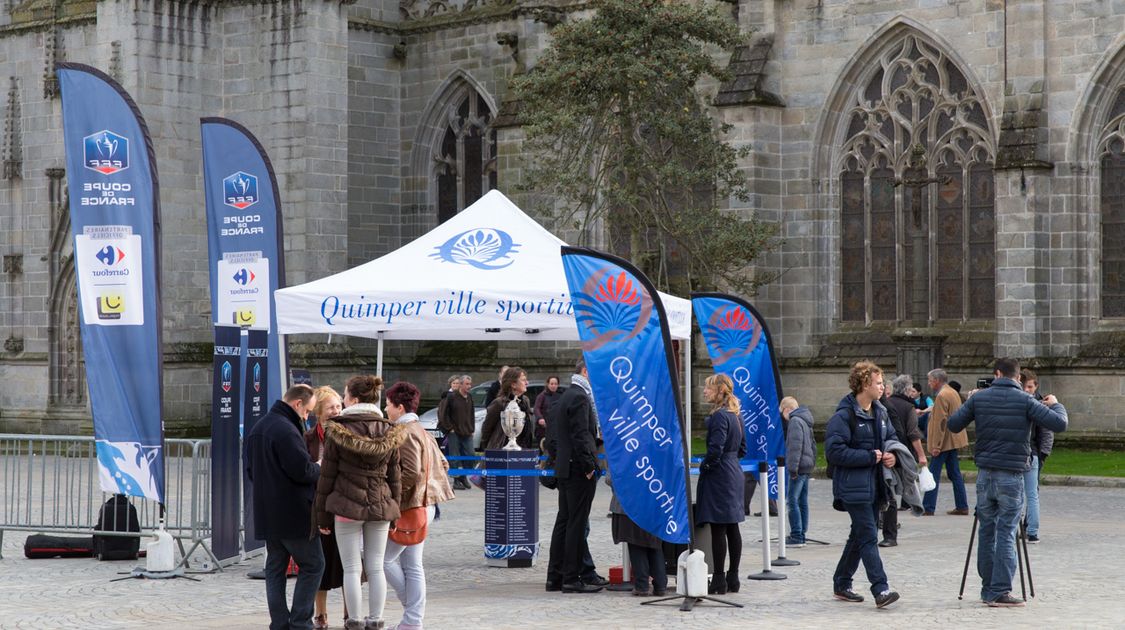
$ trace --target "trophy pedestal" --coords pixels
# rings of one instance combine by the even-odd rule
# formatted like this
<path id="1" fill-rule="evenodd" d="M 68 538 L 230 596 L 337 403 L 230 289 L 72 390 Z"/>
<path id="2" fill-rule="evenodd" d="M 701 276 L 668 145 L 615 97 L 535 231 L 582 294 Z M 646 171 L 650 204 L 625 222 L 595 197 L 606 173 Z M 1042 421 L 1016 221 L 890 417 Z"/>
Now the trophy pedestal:
<path id="1" fill-rule="evenodd" d="M 539 553 L 538 522 L 538 495 L 540 487 L 537 476 L 497 475 L 485 475 L 485 542 L 484 549 L 486 561 L 489 566 L 513 568 L 526 568 L 534 565 Z M 539 451 L 533 449 L 521 450 L 490 449 L 485 451 L 484 459 L 487 471 L 535 471 L 538 466 Z"/>

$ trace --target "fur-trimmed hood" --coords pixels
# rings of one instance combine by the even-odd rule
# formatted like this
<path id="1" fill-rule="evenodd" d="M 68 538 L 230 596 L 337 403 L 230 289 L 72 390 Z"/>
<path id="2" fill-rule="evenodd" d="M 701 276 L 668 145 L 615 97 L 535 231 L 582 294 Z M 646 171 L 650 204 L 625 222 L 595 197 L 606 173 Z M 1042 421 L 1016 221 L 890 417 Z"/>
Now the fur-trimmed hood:
<path id="1" fill-rule="evenodd" d="M 389 453 L 398 449 L 406 439 L 407 433 L 405 426 L 386 424 L 387 428 L 386 432 L 380 435 L 369 436 L 361 435 L 334 421 L 326 421 L 325 426 L 325 438 L 334 442 L 340 449 L 363 456 L 381 458 L 387 457 Z"/>

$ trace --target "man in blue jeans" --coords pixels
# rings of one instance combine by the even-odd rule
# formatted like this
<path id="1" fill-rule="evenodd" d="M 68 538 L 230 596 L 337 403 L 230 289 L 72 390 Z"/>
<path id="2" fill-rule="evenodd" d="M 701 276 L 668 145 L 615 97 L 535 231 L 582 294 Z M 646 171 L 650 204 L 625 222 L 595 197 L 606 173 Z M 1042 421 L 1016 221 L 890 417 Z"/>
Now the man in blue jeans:
<path id="1" fill-rule="evenodd" d="M 1013 359 L 1003 358 L 996 361 L 994 374 L 996 378 L 989 388 L 975 392 L 948 421 L 949 431 L 962 431 L 973 421 L 977 423 L 974 459 L 978 468 L 976 509 L 979 522 L 978 549 L 978 573 L 982 580 L 981 599 L 991 607 L 1024 606 L 1024 601 L 1011 596 L 1012 580 L 1017 565 L 1016 552 L 1017 529 L 1024 503 L 1024 474 L 1033 463 L 1029 440 L 1033 426 L 1040 426 L 1056 432 L 1065 431 L 1068 421 L 1066 410 L 1053 396 L 1048 396 L 1041 403 L 1021 389 L 1019 363 Z"/>
<path id="2" fill-rule="evenodd" d="M 826 459 L 835 467 L 832 479 L 834 508 L 848 513 L 851 520 L 851 530 L 833 576 L 833 595 L 838 600 L 854 603 L 864 602 L 864 597 L 853 591 L 853 576 L 862 560 L 877 608 L 883 608 L 897 601 L 900 595 L 890 588 L 877 546 L 878 534 L 876 522 L 878 514 L 887 503 L 887 492 L 880 467 L 894 468 L 896 461 L 895 455 L 885 452 L 887 443 L 898 440 L 886 410 L 880 402 L 884 389 L 882 369 L 870 362 L 862 361 L 852 367 L 849 377 L 850 394 L 840 401 L 835 414 L 828 421 L 825 443 Z"/>
<path id="3" fill-rule="evenodd" d="M 806 407 L 800 406 L 795 398 L 786 396 L 779 404 L 781 414 L 786 426 L 786 463 L 789 480 L 787 487 L 787 503 L 790 534 L 786 539 L 786 545 L 797 547 L 804 547 L 806 543 L 806 535 L 809 523 L 808 483 L 816 461 L 816 447 L 812 433 L 814 420 L 811 411 Z"/>
<path id="4" fill-rule="evenodd" d="M 324 570 L 324 559 L 320 540 L 312 526 L 311 507 L 320 473 L 319 464 L 310 460 L 301 427 L 312 405 L 314 390 L 306 384 L 292 386 L 253 427 L 244 440 L 246 471 L 253 485 L 255 536 L 266 541 L 267 558 L 265 566 L 266 596 L 270 617 L 270 630 L 311 630 L 315 596 Z M 291 557 L 299 568 L 291 609 L 286 600 L 286 572 Z"/>
<path id="5" fill-rule="evenodd" d="M 959 449 L 968 446 L 968 439 L 966 433 L 948 428 L 948 419 L 963 405 L 960 396 L 948 383 L 949 379 L 947 373 L 940 368 L 928 372 L 928 383 L 934 395 L 934 401 L 927 432 L 927 447 L 931 456 L 929 469 L 938 485 L 923 496 L 924 515 L 932 516 L 936 510 L 941 473 L 943 466 L 947 469 L 948 478 L 953 486 L 954 502 L 955 507 L 946 513 L 952 515 L 969 515 L 968 504 L 964 481 L 959 466 Z"/>

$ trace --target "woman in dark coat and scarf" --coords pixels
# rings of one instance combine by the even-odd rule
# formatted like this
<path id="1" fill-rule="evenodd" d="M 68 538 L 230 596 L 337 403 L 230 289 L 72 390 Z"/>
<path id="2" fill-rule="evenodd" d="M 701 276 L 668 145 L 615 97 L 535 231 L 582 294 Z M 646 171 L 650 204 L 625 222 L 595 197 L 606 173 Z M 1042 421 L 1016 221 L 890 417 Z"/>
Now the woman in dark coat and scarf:
<path id="1" fill-rule="evenodd" d="M 509 367 L 503 374 L 501 381 L 501 391 L 497 398 L 489 404 L 482 427 L 481 449 L 500 449 L 509 441 L 501 426 L 502 412 L 514 398 L 521 410 L 525 413 L 523 430 L 516 439 L 517 444 L 523 449 L 535 448 L 534 430 L 536 425 L 528 397 L 525 394 L 528 384 L 526 373 L 521 367 Z"/>
<path id="2" fill-rule="evenodd" d="M 744 481 L 740 461 L 747 453 L 745 434 L 739 415 L 740 407 L 738 399 L 733 393 L 733 383 L 727 375 L 717 374 L 705 379 L 704 399 L 715 406 L 712 412 L 706 419 L 707 435 L 707 451 L 700 468 L 695 519 L 697 525 L 710 524 L 714 571 L 708 593 L 719 594 L 738 591 L 740 586 L 738 575 L 742 546 L 739 524 L 745 519 L 742 503 Z M 730 556 L 729 568 L 724 572 L 728 548 Z"/>

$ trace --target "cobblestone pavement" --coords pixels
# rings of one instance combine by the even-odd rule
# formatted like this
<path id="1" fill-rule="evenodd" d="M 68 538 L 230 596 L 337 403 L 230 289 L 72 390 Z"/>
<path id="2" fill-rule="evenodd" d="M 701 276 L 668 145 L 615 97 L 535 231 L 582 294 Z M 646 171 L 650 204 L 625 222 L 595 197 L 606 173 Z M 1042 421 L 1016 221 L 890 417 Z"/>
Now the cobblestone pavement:
<path id="1" fill-rule="evenodd" d="M 424 553 L 430 591 L 426 622 L 428 628 L 730 628 L 769 623 L 785 624 L 786 628 L 869 627 L 875 624 L 988 628 L 1038 627 L 1111 628 L 1125 626 L 1125 578 L 1120 523 L 1125 521 L 1125 489 L 1048 486 L 1042 489 L 1043 543 L 1029 547 L 1037 597 L 1023 609 L 990 609 L 978 603 L 979 583 L 973 566 L 963 601 L 957 595 L 972 519 L 945 515 L 953 500 L 948 483 L 943 483 L 938 517 L 903 517 L 898 547 L 881 551 L 892 584 L 902 595 L 901 602 L 883 611 L 876 610 L 870 598 L 861 605 L 838 602 L 831 597 L 831 576 L 846 537 L 847 516 L 830 509 L 830 481 L 813 479 L 810 490 L 811 536 L 832 543 L 790 550 L 789 557 L 801 561 L 801 566 L 776 569 L 789 579 L 772 582 L 743 580 L 742 592 L 726 597 L 746 607 L 737 609 L 706 605 L 684 614 L 672 606 L 640 606 L 640 600 L 625 593 L 580 594 L 544 593 L 546 540 L 540 565 L 529 569 L 486 568 L 482 558 L 483 492 L 474 489 L 445 506 L 444 517 L 434 525 Z M 247 572 L 262 566 L 259 558 L 217 573 L 197 575 L 201 581 L 111 580 L 133 567 L 135 562 L 98 562 L 92 559 L 28 560 L 22 557 L 23 533 L 6 532 L 0 564 L 0 628 L 260 628 L 268 625 L 263 581 L 246 579 Z M 592 515 L 590 543 L 601 574 L 620 561 L 620 552 L 609 540 L 608 490 L 600 486 Z M 761 568 L 760 519 L 751 517 L 743 526 L 742 576 Z M 548 537 L 555 509 L 555 493 L 544 490 L 541 496 L 541 536 Z M 341 626 L 341 591 L 332 591 L 329 602 L 333 627 Z M 385 618 L 396 623 L 402 610 L 391 593 Z M 855 590 L 868 594 L 861 567 Z"/>

